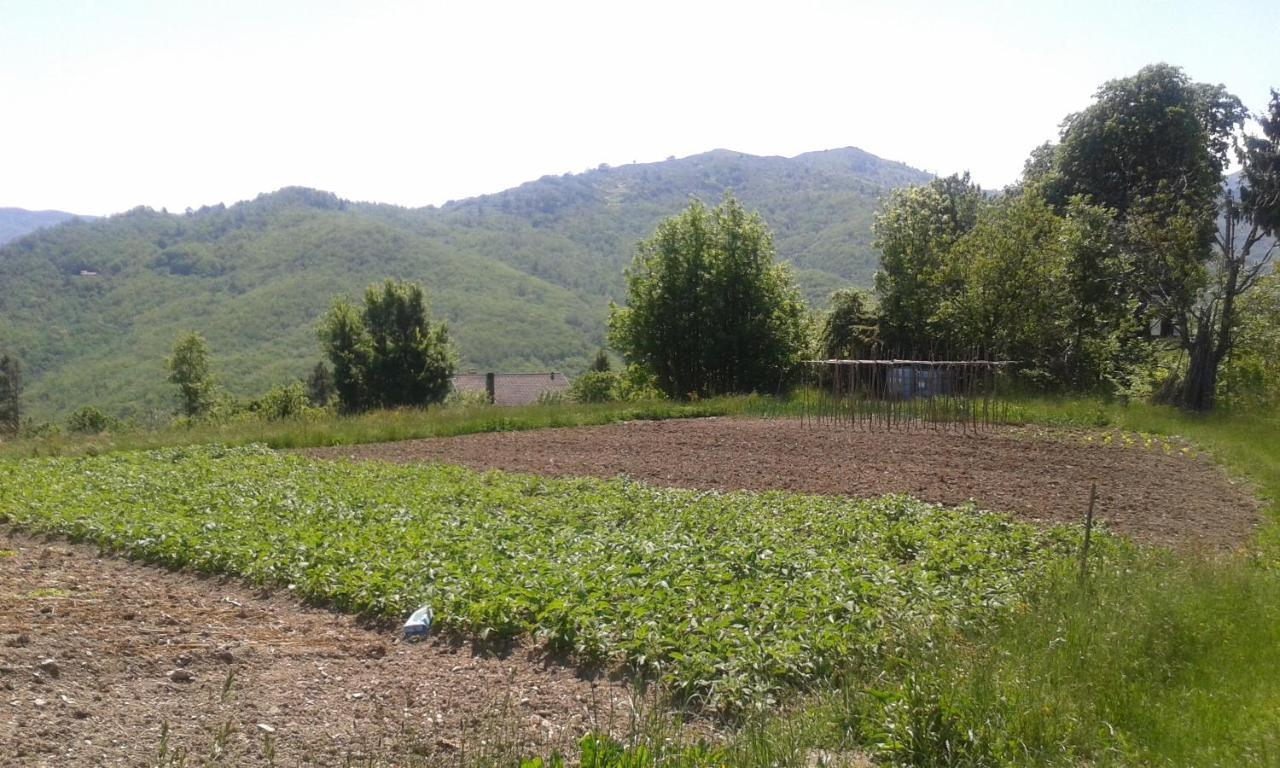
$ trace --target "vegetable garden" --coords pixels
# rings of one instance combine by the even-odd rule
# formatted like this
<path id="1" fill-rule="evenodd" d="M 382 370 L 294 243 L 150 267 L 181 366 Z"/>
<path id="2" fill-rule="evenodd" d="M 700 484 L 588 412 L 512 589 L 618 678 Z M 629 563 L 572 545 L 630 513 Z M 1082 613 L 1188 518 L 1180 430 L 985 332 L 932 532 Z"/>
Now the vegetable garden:
<path id="1" fill-rule="evenodd" d="M 245 577 L 256 583 L 283 585 L 308 599 L 376 617 L 400 619 L 420 603 L 430 603 L 443 627 L 495 642 L 530 634 L 582 664 L 617 664 L 658 679 L 673 693 L 699 707 L 727 714 L 770 703 L 783 691 L 828 681 L 843 667 L 869 658 L 906 627 L 973 619 L 1014 601 L 1040 564 L 1069 550 L 1069 538 L 1062 529 L 1047 531 L 970 508 L 947 508 L 899 497 L 860 501 L 782 493 L 724 493 L 661 489 L 624 480 L 553 479 L 440 466 L 409 468 L 370 463 L 317 462 L 256 447 L 175 449 L 74 459 L 32 459 L 0 466 L 0 516 L 23 529 L 60 534 L 154 563 Z"/>

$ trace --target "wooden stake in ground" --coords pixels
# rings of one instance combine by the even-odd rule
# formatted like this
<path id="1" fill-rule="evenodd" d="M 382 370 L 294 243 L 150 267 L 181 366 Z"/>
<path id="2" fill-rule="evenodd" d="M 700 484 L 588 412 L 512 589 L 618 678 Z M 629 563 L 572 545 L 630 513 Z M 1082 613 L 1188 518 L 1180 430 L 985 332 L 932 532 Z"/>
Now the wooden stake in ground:
<path id="1" fill-rule="evenodd" d="M 1092 483 L 1088 507 L 1085 520 L 1085 527 L 1080 558 L 1080 578 L 1082 581 L 1086 579 L 1088 574 L 1088 555 L 1090 546 L 1091 532 L 1093 523 L 1095 506 L 1097 497 L 1097 482 Z"/>

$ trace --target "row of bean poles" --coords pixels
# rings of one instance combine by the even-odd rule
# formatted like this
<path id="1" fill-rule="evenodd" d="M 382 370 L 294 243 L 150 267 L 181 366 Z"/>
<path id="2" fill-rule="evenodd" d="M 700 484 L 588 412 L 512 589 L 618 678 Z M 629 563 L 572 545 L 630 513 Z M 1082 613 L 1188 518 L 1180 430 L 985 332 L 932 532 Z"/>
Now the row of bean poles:
<path id="1" fill-rule="evenodd" d="M 916 360 L 828 360 L 807 362 L 807 386 L 802 387 L 802 419 L 810 425 L 837 425 L 866 431 L 939 431 L 977 433 L 1008 421 L 1008 407 L 997 397 L 1004 362 L 979 360 L 920 361 Z"/>

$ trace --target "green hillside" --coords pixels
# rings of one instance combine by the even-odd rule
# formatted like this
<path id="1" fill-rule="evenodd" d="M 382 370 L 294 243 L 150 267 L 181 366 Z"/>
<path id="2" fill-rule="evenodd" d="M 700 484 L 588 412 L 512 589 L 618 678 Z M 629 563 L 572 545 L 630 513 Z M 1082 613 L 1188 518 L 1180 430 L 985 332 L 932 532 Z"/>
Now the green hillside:
<path id="1" fill-rule="evenodd" d="M 793 158 L 753 156 L 724 149 L 658 163 L 599 168 L 585 173 L 543 178 L 506 191 L 447 204 L 440 210 L 440 217 L 461 232 L 492 231 L 519 232 L 539 247 L 515 247 L 495 252 L 494 257 L 557 283 L 600 294 L 620 294 L 623 269 L 629 263 L 635 242 L 650 235 L 659 220 L 683 208 L 692 196 L 714 204 L 726 190 L 732 190 L 748 209 L 758 209 L 774 232 L 779 256 L 793 264 L 810 300 L 823 300 L 833 289 L 851 284 L 869 285 L 877 262 L 871 247 L 871 220 L 877 201 L 888 189 L 927 182 L 932 176 L 900 163 L 886 161 L 854 147 L 802 154 Z"/>
<path id="2" fill-rule="evenodd" d="M 174 215 L 141 208 L 97 221 L 73 221 L 28 235 L 0 249 L 0 349 L 16 351 L 26 367 L 27 413 L 46 420 L 90 402 L 119 415 L 143 417 L 172 408 L 161 362 L 178 332 L 194 328 L 208 337 L 218 376 L 231 391 L 245 396 L 303 375 L 320 357 L 314 326 L 336 294 L 354 295 L 370 282 L 392 276 L 426 284 L 435 314 L 448 320 L 464 369 L 581 371 L 602 341 L 608 300 L 622 296 L 622 273 L 635 243 L 694 196 L 714 202 L 727 188 L 762 213 L 775 231 L 780 256 L 794 264 L 809 297 L 817 300 L 839 286 L 868 283 L 874 267 L 869 221 L 880 196 L 894 186 L 923 182 L 927 174 L 850 148 L 786 158 L 753 156 L 720 150 L 683 159 L 541 179 L 504 192 L 423 209 L 344 201 L 329 193 L 292 187 L 245 202 Z"/>

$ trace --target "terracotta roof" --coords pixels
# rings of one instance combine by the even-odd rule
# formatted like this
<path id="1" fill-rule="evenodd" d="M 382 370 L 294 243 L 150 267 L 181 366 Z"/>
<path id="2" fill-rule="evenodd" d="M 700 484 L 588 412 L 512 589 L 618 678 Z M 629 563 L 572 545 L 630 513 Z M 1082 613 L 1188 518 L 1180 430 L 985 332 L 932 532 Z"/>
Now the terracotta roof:
<path id="1" fill-rule="evenodd" d="M 546 373 L 494 373 L 494 404 L 501 406 L 527 405 L 536 403 L 543 394 L 566 392 L 570 382 L 566 376 L 557 372 Z M 486 374 L 482 373 L 457 374 L 452 378 L 455 391 L 462 392 L 486 392 Z"/>

